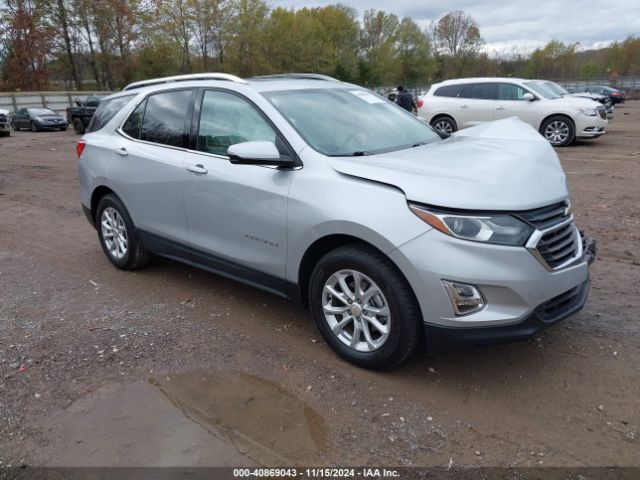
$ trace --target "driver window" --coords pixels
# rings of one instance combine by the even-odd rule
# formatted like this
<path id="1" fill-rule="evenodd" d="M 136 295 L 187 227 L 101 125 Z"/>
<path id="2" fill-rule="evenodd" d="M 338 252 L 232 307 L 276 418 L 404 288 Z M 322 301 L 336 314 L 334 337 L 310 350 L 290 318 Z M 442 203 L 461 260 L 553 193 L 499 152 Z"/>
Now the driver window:
<path id="1" fill-rule="evenodd" d="M 514 101 L 521 100 L 524 94 L 527 93 L 525 89 L 519 86 L 512 84 L 499 84 L 499 99 L 502 100 Z"/>
<path id="2" fill-rule="evenodd" d="M 198 138 L 198 150 L 217 155 L 226 156 L 228 147 L 234 144 L 250 141 L 269 141 L 276 144 L 276 132 L 256 109 L 245 100 L 236 95 L 218 91 L 205 91 L 201 109 Z"/>

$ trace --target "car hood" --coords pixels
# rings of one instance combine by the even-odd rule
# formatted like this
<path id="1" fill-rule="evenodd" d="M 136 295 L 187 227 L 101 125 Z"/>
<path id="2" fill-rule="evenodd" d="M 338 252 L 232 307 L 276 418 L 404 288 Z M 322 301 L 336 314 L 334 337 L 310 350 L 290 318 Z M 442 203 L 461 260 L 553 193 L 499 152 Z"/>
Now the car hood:
<path id="1" fill-rule="evenodd" d="M 395 186 L 404 192 L 408 200 L 435 206 L 464 209 L 487 210 L 524 210 L 547 205 L 563 200 L 568 196 L 565 176 L 556 153 L 547 141 L 527 124 L 514 117 L 480 125 L 457 132 L 450 138 L 444 141 L 394 152 L 362 157 L 330 157 L 329 162 L 334 169 L 344 174 Z"/>

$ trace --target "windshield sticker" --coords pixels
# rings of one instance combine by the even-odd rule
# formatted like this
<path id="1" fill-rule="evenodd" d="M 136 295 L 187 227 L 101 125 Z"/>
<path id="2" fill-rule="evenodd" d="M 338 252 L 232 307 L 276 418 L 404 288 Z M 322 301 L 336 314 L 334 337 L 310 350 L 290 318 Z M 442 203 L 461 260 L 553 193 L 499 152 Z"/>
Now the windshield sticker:
<path id="1" fill-rule="evenodd" d="M 380 103 L 384 103 L 384 99 L 367 91 L 361 90 L 350 90 L 351 93 L 356 96 L 370 104 Z"/>

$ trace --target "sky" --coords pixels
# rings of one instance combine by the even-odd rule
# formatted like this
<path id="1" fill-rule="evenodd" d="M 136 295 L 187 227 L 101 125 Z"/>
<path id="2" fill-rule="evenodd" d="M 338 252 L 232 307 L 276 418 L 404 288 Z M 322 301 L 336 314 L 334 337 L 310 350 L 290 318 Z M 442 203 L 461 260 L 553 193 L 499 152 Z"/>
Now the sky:
<path id="1" fill-rule="evenodd" d="M 505 51 L 513 49 L 524 52 L 529 52 L 551 40 L 558 40 L 568 43 L 579 42 L 584 49 L 601 48 L 616 40 L 623 40 L 629 34 L 640 35 L 640 0 L 455 0 L 448 2 L 405 0 L 341 0 L 340 3 L 353 7 L 361 14 L 370 8 L 394 13 L 400 17 L 408 16 L 422 27 L 427 27 L 432 21 L 437 20 L 452 10 L 464 10 L 477 21 L 486 44 L 485 51 Z M 337 1 L 311 0 L 271 0 L 272 7 L 298 8 L 323 6 L 338 3 Z"/>

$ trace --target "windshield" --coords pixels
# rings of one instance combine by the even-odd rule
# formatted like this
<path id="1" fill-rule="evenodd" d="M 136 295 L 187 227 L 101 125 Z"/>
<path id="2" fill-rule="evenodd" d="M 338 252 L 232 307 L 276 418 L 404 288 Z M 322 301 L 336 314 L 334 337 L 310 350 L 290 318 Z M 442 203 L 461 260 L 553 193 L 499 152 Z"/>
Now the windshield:
<path id="1" fill-rule="evenodd" d="M 37 115 L 57 115 L 57 113 L 51 110 L 44 108 L 29 108 L 28 110 L 30 114 Z"/>
<path id="2" fill-rule="evenodd" d="M 546 86 L 556 94 L 561 96 L 565 95 L 570 93 L 564 88 L 560 85 L 554 82 L 548 81 L 547 80 L 546 85 Z"/>
<path id="3" fill-rule="evenodd" d="M 361 89 L 343 89 L 333 88 L 267 92 L 263 94 L 280 112 L 313 149 L 328 156 L 358 156 L 399 150 L 440 140 L 439 136 L 427 125 L 399 107 L 371 92 Z"/>
<path id="4" fill-rule="evenodd" d="M 550 88 L 546 82 L 542 81 L 528 81 L 524 83 L 526 86 L 545 98 L 549 99 L 560 98 L 560 95 L 556 93 Z"/>

